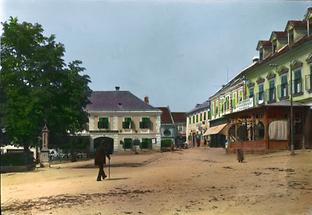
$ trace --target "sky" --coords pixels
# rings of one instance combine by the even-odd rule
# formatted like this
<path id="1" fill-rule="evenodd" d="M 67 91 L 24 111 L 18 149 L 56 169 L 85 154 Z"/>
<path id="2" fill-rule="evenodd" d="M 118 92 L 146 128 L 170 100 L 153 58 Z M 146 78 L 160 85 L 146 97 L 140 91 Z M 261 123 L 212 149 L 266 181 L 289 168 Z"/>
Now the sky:
<path id="1" fill-rule="evenodd" d="M 196 104 L 204 102 L 226 83 L 243 69 L 250 65 L 253 57 L 258 55 L 256 48 L 258 40 L 269 39 L 271 32 L 283 30 L 290 19 L 303 19 L 306 9 L 312 5 L 312 1 L 287 0 L 140 0 L 0 0 L 0 18 L 2 23 L 11 16 L 18 17 L 19 21 L 25 21 L 33 23 L 39 23 L 43 26 L 46 35 L 55 34 L 57 41 L 63 43 L 66 50 L 65 57 L 66 63 L 77 59 L 82 61 L 86 69 L 85 73 L 91 77 L 90 89 L 95 90 L 114 90 L 115 86 L 120 86 L 120 90 L 128 90 L 140 98 L 148 96 L 151 104 L 156 107 L 163 106 L 169 106 L 172 111 L 190 111 Z"/>

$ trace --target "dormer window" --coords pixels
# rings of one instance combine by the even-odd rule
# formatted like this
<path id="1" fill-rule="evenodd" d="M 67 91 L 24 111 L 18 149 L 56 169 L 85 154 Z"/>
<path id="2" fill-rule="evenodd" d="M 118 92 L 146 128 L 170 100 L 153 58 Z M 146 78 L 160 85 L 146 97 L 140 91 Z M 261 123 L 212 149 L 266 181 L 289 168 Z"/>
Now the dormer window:
<path id="1" fill-rule="evenodd" d="M 294 42 L 294 31 L 292 28 L 290 31 L 289 29 L 288 36 L 288 44 L 293 44 Z"/>
<path id="2" fill-rule="evenodd" d="M 309 29 L 308 35 L 311 36 L 312 34 L 312 19 L 311 17 L 308 21 L 308 25 Z"/>
<path id="3" fill-rule="evenodd" d="M 272 43 L 272 53 L 274 54 L 276 52 L 277 48 L 277 43 L 275 39 Z"/>
<path id="4" fill-rule="evenodd" d="M 262 47 L 259 51 L 259 59 L 260 61 L 263 60 L 263 51 Z"/>

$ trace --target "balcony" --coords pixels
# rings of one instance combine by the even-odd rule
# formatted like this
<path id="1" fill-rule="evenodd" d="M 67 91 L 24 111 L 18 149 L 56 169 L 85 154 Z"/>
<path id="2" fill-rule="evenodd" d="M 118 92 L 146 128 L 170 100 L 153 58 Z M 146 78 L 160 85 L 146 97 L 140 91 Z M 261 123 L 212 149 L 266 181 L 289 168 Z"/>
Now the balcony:
<path id="1" fill-rule="evenodd" d="M 307 92 L 312 93 L 312 74 L 308 75 L 306 75 L 305 80 L 305 87 L 306 91 L 309 91 Z"/>

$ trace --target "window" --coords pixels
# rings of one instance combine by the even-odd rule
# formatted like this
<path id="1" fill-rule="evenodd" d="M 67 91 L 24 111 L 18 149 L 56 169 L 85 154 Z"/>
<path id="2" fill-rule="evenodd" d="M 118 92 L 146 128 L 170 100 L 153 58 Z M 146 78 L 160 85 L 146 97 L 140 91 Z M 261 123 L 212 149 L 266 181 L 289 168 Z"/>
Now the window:
<path id="1" fill-rule="evenodd" d="M 193 123 L 195 123 L 195 115 L 193 115 Z"/>
<path id="2" fill-rule="evenodd" d="M 255 88 L 251 87 L 249 89 L 249 98 L 253 98 L 254 96 L 254 89 Z"/>
<path id="3" fill-rule="evenodd" d="M 124 138 L 123 148 L 126 149 L 131 149 L 132 148 L 132 144 L 133 142 L 131 138 Z"/>
<path id="4" fill-rule="evenodd" d="M 196 123 L 198 123 L 198 114 L 196 114 Z"/>
<path id="5" fill-rule="evenodd" d="M 241 89 L 239 92 L 239 97 L 238 95 L 239 99 L 238 97 L 239 104 L 243 99 L 243 91 Z"/>
<path id="6" fill-rule="evenodd" d="M 206 112 L 204 112 L 204 121 L 206 121 Z"/>
<path id="7" fill-rule="evenodd" d="M 171 135 L 171 131 L 167 128 L 166 128 L 163 133 L 165 137 L 166 136 L 170 136 Z"/>
<path id="8" fill-rule="evenodd" d="M 130 117 L 126 117 L 123 122 L 122 125 L 123 129 L 131 129 L 132 126 L 131 125 L 132 121 Z"/>
<path id="9" fill-rule="evenodd" d="M 306 84 L 306 88 L 311 94 L 312 90 L 312 64 L 310 64 L 310 73 L 311 74 L 307 75 L 306 81 L 307 80 Z"/>
<path id="10" fill-rule="evenodd" d="M 294 94 L 297 94 L 302 92 L 302 84 L 301 73 L 301 69 L 294 71 L 294 88 L 293 90 Z"/>
<path id="11" fill-rule="evenodd" d="M 309 88 L 311 92 L 312 88 L 312 64 L 310 64 L 310 88 Z"/>
<path id="12" fill-rule="evenodd" d="M 272 121 L 269 125 L 269 136 L 270 140 L 287 140 L 288 134 L 288 124 L 287 120 L 275 120 L 277 121 Z"/>
<path id="13" fill-rule="evenodd" d="M 200 123 L 202 120 L 202 113 L 200 113 Z"/>
<path id="14" fill-rule="evenodd" d="M 289 29 L 288 36 L 288 42 L 289 44 L 293 44 L 294 42 L 294 31 L 292 28 L 290 31 Z"/>
<path id="15" fill-rule="evenodd" d="M 140 123 L 140 128 L 143 129 L 150 129 L 151 127 L 151 123 L 150 118 L 146 117 L 143 117 Z"/>
<path id="16" fill-rule="evenodd" d="M 208 111 L 208 120 L 212 119 L 211 118 L 211 113 L 212 112 Z"/>
<path id="17" fill-rule="evenodd" d="M 275 81 L 276 80 L 272 79 L 270 80 L 269 81 L 269 101 L 272 102 L 275 100 Z"/>
<path id="18" fill-rule="evenodd" d="M 275 39 L 273 42 L 272 40 L 272 53 L 274 54 L 277 50 L 277 43 Z"/>
<path id="19" fill-rule="evenodd" d="M 286 98 L 288 95 L 288 87 L 287 74 L 285 74 L 281 76 L 281 99 Z"/>
<path id="20" fill-rule="evenodd" d="M 108 129 L 109 127 L 109 121 L 108 117 L 100 117 L 98 123 L 98 128 L 101 129 Z"/>
<path id="21" fill-rule="evenodd" d="M 259 87 L 258 102 L 259 103 L 263 103 L 264 97 L 264 88 L 263 84 L 259 84 L 259 86 L 257 87 Z"/>
<path id="22" fill-rule="evenodd" d="M 228 95 L 226 98 L 226 110 L 229 110 L 230 106 L 229 103 L 230 105 L 230 98 Z"/>
<path id="23" fill-rule="evenodd" d="M 263 123 L 259 121 L 259 122 L 256 123 L 255 126 L 254 130 L 255 140 L 262 140 L 264 137 L 264 125 Z"/>
<path id="24" fill-rule="evenodd" d="M 259 52 L 259 59 L 260 61 L 263 60 L 263 49 L 261 48 Z"/>
<path id="25" fill-rule="evenodd" d="M 189 124 L 192 124 L 191 120 L 193 119 L 190 117 L 189 118 Z"/>
<path id="26" fill-rule="evenodd" d="M 151 149 L 152 147 L 152 139 L 148 138 L 142 138 L 142 141 L 140 147 L 142 149 Z"/>

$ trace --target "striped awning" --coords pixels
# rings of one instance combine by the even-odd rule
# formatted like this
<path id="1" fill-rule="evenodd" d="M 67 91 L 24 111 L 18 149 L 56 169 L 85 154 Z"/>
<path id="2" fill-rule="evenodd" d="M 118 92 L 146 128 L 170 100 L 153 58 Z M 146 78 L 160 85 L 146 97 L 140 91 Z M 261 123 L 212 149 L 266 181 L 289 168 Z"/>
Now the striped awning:
<path id="1" fill-rule="evenodd" d="M 204 136 L 212 135 L 221 133 L 224 128 L 225 128 L 227 124 L 222 124 L 220 125 L 208 128 L 204 134 Z"/>

